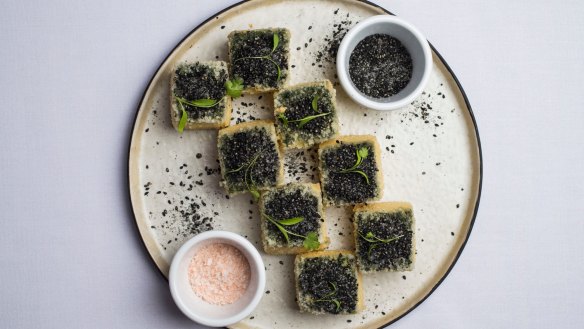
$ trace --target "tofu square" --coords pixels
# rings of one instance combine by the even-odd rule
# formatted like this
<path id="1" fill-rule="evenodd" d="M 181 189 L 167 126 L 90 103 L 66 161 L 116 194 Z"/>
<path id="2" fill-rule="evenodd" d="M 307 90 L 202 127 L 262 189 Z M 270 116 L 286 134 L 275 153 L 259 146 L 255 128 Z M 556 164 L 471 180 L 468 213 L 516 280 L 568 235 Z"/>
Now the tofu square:
<path id="1" fill-rule="evenodd" d="M 262 193 L 259 203 L 261 222 L 261 236 L 265 252 L 271 254 L 294 254 L 314 250 L 325 249 L 329 243 L 326 228 L 319 184 L 289 184 L 284 186 L 273 188 Z M 311 246 L 309 240 L 317 240 L 316 246 Z"/>
<path id="2" fill-rule="evenodd" d="M 334 137 L 338 134 L 338 121 L 336 109 L 336 92 L 329 80 L 324 81 L 305 83 L 285 88 L 274 94 L 274 102 L 277 134 L 285 148 L 307 148 L 327 140 Z"/>
<path id="3" fill-rule="evenodd" d="M 184 111 L 188 117 L 183 129 L 215 129 L 228 126 L 231 118 L 232 109 L 231 98 L 226 95 L 225 83 L 228 78 L 227 63 L 222 61 L 211 61 L 207 62 L 187 62 L 178 64 L 171 73 L 170 88 L 170 109 L 171 121 L 175 129 L 179 130 L 179 123 Z"/>
<path id="4" fill-rule="evenodd" d="M 363 296 L 361 274 L 357 271 L 356 258 L 352 252 L 341 250 L 337 251 L 325 251 L 306 253 L 297 255 L 295 261 L 295 270 L 297 301 L 301 312 L 307 312 L 315 314 L 352 314 L 360 312 L 363 308 Z"/>
<path id="5" fill-rule="evenodd" d="M 350 136 L 341 136 L 320 144 L 318 152 L 321 187 L 323 191 L 323 202 L 325 206 L 355 204 L 378 200 L 382 197 L 383 187 L 382 169 L 380 160 L 381 154 L 378 142 L 374 136 L 368 135 L 354 135 Z"/>
<path id="6" fill-rule="evenodd" d="M 259 197 L 259 191 L 282 184 L 284 180 L 283 171 L 283 162 L 276 135 L 273 121 L 265 120 L 256 120 L 220 129 L 218 135 L 218 155 L 222 178 L 221 185 L 225 187 L 228 193 L 232 195 L 248 191 L 255 197 Z"/>
<path id="7" fill-rule="evenodd" d="M 272 91 L 279 89 L 285 86 L 289 78 L 289 52 L 290 34 L 289 30 L 282 28 L 272 28 L 270 29 L 263 29 L 236 31 L 231 32 L 228 37 L 228 51 L 230 66 L 231 77 L 235 79 L 242 79 L 244 87 L 243 93 L 256 93 Z"/>
<path id="8" fill-rule="evenodd" d="M 415 260 L 415 220 L 412 205 L 406 202 L 384 202 L 365 205 L 359 205 L 354 208 L 354 234 L 357 260 L 360 272 L 393 271 L 409 271 L 413 269 Z"/>

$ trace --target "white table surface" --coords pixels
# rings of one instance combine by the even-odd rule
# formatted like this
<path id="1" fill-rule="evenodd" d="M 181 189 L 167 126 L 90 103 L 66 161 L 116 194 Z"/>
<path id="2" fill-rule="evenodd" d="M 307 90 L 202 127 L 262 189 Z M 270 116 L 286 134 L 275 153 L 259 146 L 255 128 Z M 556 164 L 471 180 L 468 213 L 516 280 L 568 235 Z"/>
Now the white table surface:
<path id="1" fill-rule="evenodd" d="M 235 0 L 193 1 L 24 1 L 4 1 L 0 10 L 0 95 L 2 116 L 0 126 L 0 328 L 199 328 L 180 313 L 171 300 L 167 285 L 146 254 L 138 236 L 130 208 L 126 181 L 128 141 L 137 105 L 150 78 L 166 55 L 191 29 Z M 417 25 L 445 58 L 464 86 L 477 120 L 484 153 L 484 188 L 478 216 L 467 247 L 447 279 L 424 303 L 391 328 L 584 328 L 584 287 L 584 127 L 584 1 L 476 1 L 461 0 L 433 1 L 374 1 Z"/>

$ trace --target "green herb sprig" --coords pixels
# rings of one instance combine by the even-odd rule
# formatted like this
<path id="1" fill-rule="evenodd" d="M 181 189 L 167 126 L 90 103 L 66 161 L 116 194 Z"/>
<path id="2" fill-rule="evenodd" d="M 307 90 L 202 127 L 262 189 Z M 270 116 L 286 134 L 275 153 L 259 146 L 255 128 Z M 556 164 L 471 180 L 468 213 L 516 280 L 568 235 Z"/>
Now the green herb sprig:
<path id="1" fill-rule="evenodd" d="M 257 152 L 254 156 L 248 163 L 245 163 L 239 167 L 235 169 L 227 171 L 226 174 L 235 173 L 244 170 L 244 180 L 247 189 L 252 195 L 255 200 L 259 199 L 260 194 L 258 189 L 253 178 L 252 172 L 253 168 L 257 162 L 258 159 L 262 152 Z"/>
<path id="2" fill-rule="evenodd" d="M 375 248 L 377 248 L 379 244 L 383 244 L 392 242 L 397 240 L 404 236 L 403 235 L 399 235 L 391 238 L 386 239 L 382 239 L 376 236 L 371 232 L 370 231 L 365 235 L 359 234 L 363 239 L 371 243 L 369 246 L 368 252 L 368 256 L 370 259 L 371 255 L 371 251 Z"/>
<path id="3" fill-rule="evenodd" d="M 318 299 L 313 302 L 331 302 L 335 304 L 336 306 L 336 312 L 339 312 L 341 305 L 337 298 L 330 298 L 336 296 L 337 292 L 337 285 L 333 282 L 328 282 L 331 286 L 332 287 L 332 291 L 319 299 Z"/>
<path id="4" fill-rule="evenodd" d="M 307 116 L 303 118 L 295 120 L 290 120 L 286 117 L 284 113 L 282 113 L 278 114 L 278 119 L 280 119 L 286 127 L 287 127 L 289 123 L 293 123 L 298 122 L 298 128 L 301 128 L 311 121 L 317 118 L 332 114 L 330 113 L 332 112 L 326 112 L 328 113 L 323 113 L 315 115 Z"/>
<path id="5" fill-rule="evenodd" d="M 359 169 L 363 161 L 363 160 L 367 158 L 369 154 L 369 149 L 365 146 L 362 147 L 356 150 L 356 161 L 354 165 L 352 167 L 339 171 L 339 173 L 355 173 L 359 174 L 365 178 L 368 185 L 369 184 L 370 184 L 368 175 L 366 173 Z"/>
<path id="6" fill-rule="evenodd" d="M 181 117 L 177 129 L 179 133 L 183 132 L 187 122 L 188 118 L 188 114 L 184 106 L 184 105 L 188 105 L 193 107 L 204 108 L 209 108 L 213 107 L 223 101 L 225 97 L 218 100 L 210 99 L 199 99 L 192 101 L 190 101 L 182 97 L 174 96 L 176 101 L 178 102 L 179 108 L 181 111 Z M 239 78 L 236 78 L 232 80 L 228 80 L 225 82 L 226 94 L 230 96 L 235 99 L 241 96 L 243 88 L 243 79 Z"/>
<path id="7" fill-rule="evenodd" d="M 319 109 L 318 108 L 318 104 L 319 94 L 316 94 L 312 100 L 311 105 L 312 108 L 315 112 L 320 113 Z"/>
<path id="8" fill-rule="evenodd" d="M 269 221 L 277 227 L 284 237 L 287 243 L 290 243 L 290 235 L 296 236 L 302 238 L 304 238 L 303 245 L 305 248 L 312 251 L 317 249 L 320 247 L 320 243 L 318 240 L 318 236 L 316 232 L 309 232 L 306 236 L 295 233 L 287 229 L 286 226 L 289 226 L 297 224 L 303 221 L 305 219 L 302 217 L 295 217 L 281 220 L 277 220 L 268 215 L 264 213 L 263 216 Z"/>
<path id="9" fill-rule="evenodd" d="M 241 60 L 248 59 L 254 59 L 267 60 L 271 62 L 277 69 L 277 74 L 276 81 L 279 81 L 281 77 L 281 69 L 278 63 L 275 62 L 271 57 L 271 56 L 277 48 L 279 44 L 280 40 L 279 36 L 276 32 L 273 36 L 273 46 L 271 51 L 269 54 L 262 56 L 252 56 L 239 58 L 235 60 L 234 59 L 234 63 Z"/>
<path id="10" fill-rule="evenodd" d="M 191 101 L 181 97 L 174 96 L 176 101 L 178 102 L 179 108 L 182 112 L 177 129 L 179 133 L 183 132 L 187 122 L 188 116 L 187 112 L 184 106 L 185 105 L 202 108 L 210 108 L 215 106 L 221 102 L 224 98 L 224 97 L 218 100 L 208 99 L 199 99 Z"/>
<path id="11" fill-rule="evenodd" d="M 318 108 L 318 100 L 320 96 L 317 93 L 313 98 L 311 102 L 311 106 L 314 111 L 320 114 L 306 116 L 300 119 L 292 120 L 288 119 L 284 113 L 278 113 L 277 117 L 284 125 L 286 127 L 291 123 L 298 123 L 298 128 L 301 128 L 311 121 L 317 118 L 332 114 L 330 112 L 324 113 L 320 113 L 320 110 Z"/>
<path id="12" fill-rule="evenodd" d="M 244 82 L 242 78 L 234 78 L 236 79 L 226 81 L 225 84 L 226 91 L 228 95 L 235 99 L 236 98 L 240 97 L 242 95 L 243 87 L 244 87 L 243 82 Z"/>

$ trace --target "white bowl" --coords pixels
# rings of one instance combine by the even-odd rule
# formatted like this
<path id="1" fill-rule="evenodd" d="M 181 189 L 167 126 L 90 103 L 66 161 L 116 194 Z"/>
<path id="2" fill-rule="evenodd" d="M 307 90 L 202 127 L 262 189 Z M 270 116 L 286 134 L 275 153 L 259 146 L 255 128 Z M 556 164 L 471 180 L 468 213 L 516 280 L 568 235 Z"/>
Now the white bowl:
<path id="1" fill-rule="evenodd" d="M 179 308 L 185 315 L 194 321 L 207 326 L 222 327 L 234 324 L 248 316 L 257 306 L 263 295 L 266 280 L 264 263 L 256 248 L 246 239 L 235 233 L 223 231 L 209 231 L 197 235 L 186 242 L 177 252 L 172 261 L 169 274 L 169 283 L 172 297 Z M 194 293 L 189 282 L 188 271 L 191 259 L 199 249 L 213 243 L 223 243 L 231 245 L 239 249 L 249 262 L 251 273 L 250 282 L 246 291 L 241 298 L 231 304 L 221 305 L 209 304 Z"/>
<path id="2" fill-rule="evenodd" d="M 337 55 L 337 73 L 342 86 L 349 96 L 356 102 L 368 108 L 379 110 L 393 110 L 406 106 L 422 93 L 432 69 L 432 55 L 430 47 L 424 36 L 413 26 L 407 22 L 397 17 L 388 15 L 380 15 L 368 18 L 360 22 L 348 32 L 341 42 Z M 351 80 L 349 73 L 349 63 L 350 55 L 360 41 L 373 34 L 388 34 L 396 38 L 403 44 L 410 54 L 413 62 L 413 70 L 411 79 L 406 87 L 395 95 L 386 98 L 378 99 L 367 96 L 357 89 Z"/>

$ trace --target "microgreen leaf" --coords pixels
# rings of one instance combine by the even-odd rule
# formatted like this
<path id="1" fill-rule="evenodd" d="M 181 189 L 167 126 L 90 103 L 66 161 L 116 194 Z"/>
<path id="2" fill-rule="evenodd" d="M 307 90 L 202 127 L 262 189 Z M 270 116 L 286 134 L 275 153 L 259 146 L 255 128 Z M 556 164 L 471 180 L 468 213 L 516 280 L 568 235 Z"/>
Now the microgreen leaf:
<path id="1" fill-rule="evenodd" d="M 364 161 L 363 160 L 363 159 L 367 158 L 369 153 L 369 149 L 365 146 L 362 147 L 357 150 L 358 159 L 359 158 L 360 158 L 360 162 Z"/>
<path id="2" fill-rule="evenodd" d="M 288 234 L 288 231 L 282 226 L 273 221 L 272 221 L 281 232 L 284 236 L 287 243 L 289 243 L 290 242 Z"/>
<path id="3" fill-rule="evenodd" d="M 365 146 L 362 147 L 356 150 L 356 161 L 354 165 L 350 168 L 349 169 L 345 169 L 345 171 L 350 171 L 360 166 L 364 159 L 368 157 L 369 151 L 367 147 Z"/>
<path id="4" fill-rule="evenodd" d="M 357 169 L 362 163 L 364 159 L 368 157 L 369 153 L 369 151 L 368 147 L 364 146 L 356 150 L 356 159 L 355 164 L 351 167 L 350 168 L 339 171 L 339 173 L 355 173 L 359 174 L 365 178 L 368 185 L 369 184 L 370 184 L 368 175 L 363 171 Z"/>
<path id="5" fill-rule="evenodd" d="M 388 239 L 380 239 L 379 238 L 380 242 L 387 243 L 397 240 L 402 237 L 404 236 L 402 235 L 401 235 Z"/>
<path id="6" fill-rule="evenodd" d="M 399 239 L 404 236 L 402 235 L 404 234 L 390 238 L 386 239 L 382 239 L 376 236 L 371 232 L 368 232 L 365 236 L 360 233 L 358 233 L 362 238 L 371 243 L 369 246 L 368 251 L 368 256 L 370 259 L 372 250 L 376 248 L 381 244 L 385 243 L 389 243 Z"/>
<path id="7" fill-rule="evenodd" d="M 319 96 L 317 93 L 312 100 L 311 104 L 312 108 L 315 112 L 320 113 L 320 111 L 318 109 L 318 102 Z"/>
<path id="8" fill-rule="evenodd" d="M 245 166 L 246 168 L 247 164 L 244 164 L 239 167 L 235 169 L 227 171 L 226 174 L 235 173 L 241 171 Z"/>
<path id="9" fill-rule="evenodd" d="M 305 219 L 302 217 L 297 217 L 286 219 L 280 220 L 276 220 L 264 213 L 262 215 L 277 227 L 284 236 L 288 244 L 290 243 L 289 236 L 290 235 L 296 236 L 301 238 L 305 238 L 305 242 L 307 238 L 308 237 L 293 232 L 286 229 L 284 226 L 288 226 L 296 224 L 300 222 Z M 312 236 L 311 239 L 313 238 Z"/>
<path id="10" fill-rule="evenodd" d="M 333 282 L 329 282 L 329 283 L 333 288 L 333 294 L 335 294 L 337 290 L 337 287 L 335 283 Z"/>
<path id="11" fill-rule="evenodd" d="M 325 116 L 331 114 L 330 112 L 326 112 L 328 113 L 324 113 L 316 115 L 306 117 L 300 120 L 298 127 L 301 128 L 309 122 L 319 117 Z"/>
<path id="12" fill-rule="evenodd" d="M 187 122 L 188 116 L 186 111 L 184 107 L 181 102 L 178 102 L 180 108 L 182 113 L 181 116 L 177 129 L 179 133 L 181 133 L 183 132 Z"/>
<path id="13" fill-rule="evenodd" d="M 287 118 L 284 113 L 279 113 L 277 117 L 281 120 L 284 125 L 285 126 L 287 127 L 288 126 L 288 122 L 289 122 Z"/>
<path id="14" fill-rule="evenodd" d="M 223 98 L 219 99 L 220 100 L 206 99 L 199 99 L 191 101 L 185 99 L 180 97 L 175 97 L 179 103 L 189 105 L 194 107 L 207 108 L 213 107 L 223 100 Z"/>
<path id="15" fill-rule="evenodd" d="M 378 243 L 373 243 L 375 244 L 371 244 L 368 249 L 368 258 L 371 259 L 371 254 L 372 250 L 378 246 Z"/>
<path id="16" fill-rule="evenodd" d="M 272 54 L 278 46 L 279 44 L 280 39 L 278 34 L 276 33 L 274 33 L 273 38 L 273 48 L 271 52 Z"/>
<path id="17" fill-rule="evenodd" d="M 332 287 L 332 291 L 329 293 L 323 296 L 322 298 L 327 298 L 332 296 L 336 294 L 337 290 L 337 287 L 335 283 L 333 282 L 328 282 L 331 287 Z"/>
<path id="18" fill-rule="evenodd" d="M 232 80 L 227 80 L 225 84 L 227 94 L 233 98 L 237 98 L 241 96 L 243 88 L 243 79 L 241 78 L 236 78 Z"/>
<path id="19" fill-rule="evenodd" d="M 333 290 L 325 295 L 320 299 L 315 300 L 315 302 L 331 302 L 335 304 L 336 306 L 336 311 L 337 313 L 340 309 L 341 305 L 339 301 L 335 298 L 333 299 L 329 299 L 329 298 L 334 296 L 337 292 L 337 287 L 335 283 L 333 282 L 328 282 L 332 287 Z"/>
<path id="20" fill-rule="evenodd" d="M 214 106 L 217 102 L 217 101 L 210 99 L 201 99 L 190 102 L 195 106 L 200 107 L 210 107 Z"/>
<path id="21" fill-rule="evenodd" d="M 254 200 L 258 200 L 260 195 L 258 190 L 253 179 L 252 173 L 251 171 L 255 165 L 261 153 L 262 152 L 258 152 L 253 158 L 247 166 L 244 173 L 244 181 L 249 191 L 254 199 Z M 251 187 L 248 181 L 248 171 L 249 173 L 249 178 L 251 183 Z"/>
<path id="22" fill-rule="evenodd" d="M 326 112 L 328 113 L 323 113 L 315 115 L 305 117 L 300 119 L 294 120 L 288 120 L 288 122 L 298 122 L 298 128 L 301 128 L 309 122 L 319 117 L 322 117 L 331 114 L 331 112 Z"/>
<path id="23" fill-rule="evenodd" d="M 298 223 L 303 221 L 305 219 L 302 217 L 295 217 L 287 219 L 279 220 L 278 221 L 279 224 L 288 226 L 297 224 Z"/>
<path id="24" fill-rule="evenodd" d="M 334 304 L 335 302 L 336 308 L 337 313 L 340 309 L 340 305 L 341 306 L 339 301 L 335 299 L 334 299 L 332 300 L 331 300 Z"/>
<path id="25" fill-rule="evenodd" d="M 372 232 L 368 232 L 364 237 L 360 232 L 359 234 L 363 239 L 369 242 L 374 243 L 378 241 L 374 239 L 376 238 L 375 237 Z"/>
<path id="26" fill-rule="evenodd" d="M 320 243 L 318 240 L 318 236 L 316 232 L 309 232 L 306 236 L 303 242 L 303 246 L 307 249 L 312 251 L 317 249 L 320 247 Z"/>
<path id="27" fill-rule="evenodd" d="M 274 64 L 276 66 L 277 70 L 277 74 L 276 81 L 279 81 L 281 76 L 281 70 L 279 65 L 275 61 L 270 58 L 266 57 L 262 57 L 268 60 Z"/>
<path id="28" fill-rule="evenodd" d="M 257 201 L 259 199 L 260 195 L 260 194 L 256 187 L 254 186 L 252 186 L 249 190 L 249 191 L 254 199 L 255 200 Z"/>
<path id="29" fill-rule="evenodd" d="M 274 61 L 271 57 L 271 56 L 279 45 L 280 39 L 279 35 L 276 32 L 273 36 L 273 46 L 272 51 L 268 54 L 264 56 L 256 56 L 242 57 L 234 60 L 234 63 L 244 59 L 254 59 L 267 60 L 274 64 L 277 70 L 277 73 L 276 82 L 280 80 L 281 76 L 281 69 L 278 63 Z"/>
<path id="30" fill-rule="evenodd" d="M 289 244 L 290 242 L 289 235 L 292 235 L 305 238 L 304 237 L 304 236 L 289 231 L 277 221 L 275 220 L 271 217 L 264 213 L 265 214 L 261 214 L 278 228 L 285 238 L 287 243 Z"/>
<path id="31" fill-rule="evenodd" d="M 260 194 L 258 189 L 255 184 L 252 174 L 253 167 L 254 167 L 258 159 L 262 152 L 257 152 L 251 160 L 246 163 L 242 164 L 240 167 L 227 171 L 226 174 L 236 173 L 241 171 L 245 169 L 244 174 L 244 182 L 248 191 L 250 192 L 255 200 L 259 199 Z"/>
<path id="32" fill-rule="evenodd" d="M 370 184 L 369 179 L 367 174 L 361 170 L 352 170 L 351 172 L 357 173 L 364 177 L 365 178 L 368 185 Z"/>
<path id="33" fill-rule="evenodd" d="M 385 239 L 380 238 L 376 236 L 371 232 L 368 232 L 364 237 L 360 232 L 359 234 L 362 238 L 369 242 L 376 243 L 374 242 L 388 243 L 396 240 L 404 236 L 403 234 L 391 238 Z"/>

